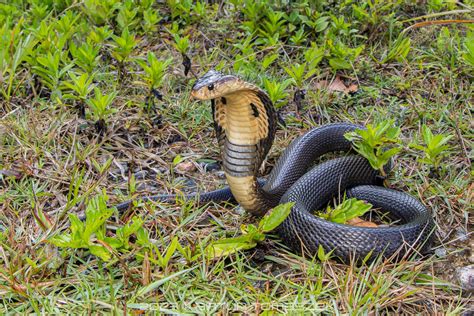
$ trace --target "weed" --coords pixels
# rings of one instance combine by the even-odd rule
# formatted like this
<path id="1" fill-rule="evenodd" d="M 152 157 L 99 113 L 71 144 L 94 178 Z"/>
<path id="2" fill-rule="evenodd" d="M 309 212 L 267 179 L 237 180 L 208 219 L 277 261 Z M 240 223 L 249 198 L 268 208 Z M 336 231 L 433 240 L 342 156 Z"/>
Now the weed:
<path id="1" fill-rule="evenodd" d="M 348 140 L 352 141 L 354 147 L 357 152 L 367 159 L 373 168 L 380 171 L 383 177 L 386 175 L 384 167 L 390 160 L 395 155 L 400 152 L 401 148 L 397 146 L 400 144 L 399 136 L 401 128 L 393 126 L 393 121 L 383 121 L 374 126 L 371 124 L 367 124 L 366 129 L 359 129 L 353 132 L 349 132 L 345 136 Z M 393 146 L 388 149 L 387 146 Z"/>
<path id="2" fill-rule="evenodd" d="M 162 98 L 158 90 L 162 84 L 167 71 L 168 66 L 171 64 L 172 60 L 171 58 L 163 61 L 160 61 L 153 52 L 149 52 L 147 56 L 147 62 L 142 61 L 138 61 L 140 65 L 145 72 L 142 78 L 146 85 L 149 90 L 149 96 L 148 94 L 146 105 L 153 107 L 154 103 L 154 97 Z"/>
<path id="3" fill-rule="evenodd" d="M 70 90 L 72 93 L 67 93 L 62 96 L 67 99 L 72 99 L 77 102 L 76 107 L 79 111 L 80 117 L 85 118 L 85 103 L 90 93 L 94 88 L 93 81 L 93 76 L 88 74 L 84 73 L 77 77 L 73 72 L 69 72 L 69 74 L 71 81 L 64 81 L 63 84 L 64 88 Z"/>
<path id="4" fill-rule="evenodd" d="M 454 136 L 441 134 L 434 135 L 428 126 L 424 125 L 423 124 L 421 129 L 422 133 L 423 144 L 411 144 L 410 146 L 422 152 L 424 157 L 420 159 L 420 162 L 424 163 L 432 167 L 433 171 L 437 173 L 440 167 L 442 159 L 448 155 L 451 148 L 447 143 Z"/>
<path id="5" fill-rule="evenodd" d="M 294 203 L 290 201 L 290 203 L 281 204 L 274 208 L 263 217 L 258 226 L 251 224 L 242 226 L 241 229 L 243 235 L 238 237 L 222 239 L 214 242 L 207 247 L 206 250 L 207 255 L 212 258 L 216 258 L 229 255 L 241 250 L 247 250 L 255 247 L 258 242 L 262 242 L 265 238 L 265 234 L 273 230 L 281 224 L 287 217 L 289 215 Z"/>
<path id="6" fill-rule="evenodd" d="M 115 98 L 118 92 L 112 92 L 108 94 L 102 94 L 101 90 L 97 86 L 94 90 L 94 97 L 87 100 L 86 101 L 96 122 L 95 124 L 97 132 L 101 135 L 104 134 L 107 128 L 106 121 L 109 116 L 117 110 L 113 108 L 112 109 L 111 105 Z"/>
<path id="7" fill-rule="evenodd" d="M 345 199 L 342 203 L 338 204 L 335 208 L 328 207 L 326 211 L 317 215 L 322 218 L 336 223 L 345 223 L 353 218 L 362 216 L 371 209 L 372 205 L 363 201 L 358 200 L 354 198 L 349 199 Z"/>

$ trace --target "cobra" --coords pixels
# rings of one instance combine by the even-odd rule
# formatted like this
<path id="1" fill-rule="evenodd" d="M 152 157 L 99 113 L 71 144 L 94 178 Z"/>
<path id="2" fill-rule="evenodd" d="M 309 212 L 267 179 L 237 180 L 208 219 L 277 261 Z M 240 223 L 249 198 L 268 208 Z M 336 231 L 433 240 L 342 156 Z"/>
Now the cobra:
<path id="1" fill-rule="evenodd" d="M 329 152 L 351 151 L 351 143 L 345 139 L 344 134 L 363 127 L 348 123 L 337 123 L 315 128 L 293 141 L 282 154 L 266 181 L 260 181 L 258 172 L 272 145 L 275 135 L 277 123 L 276 112 L 267 94 L 256 86 L 232 75 L 227 75 L 211 70 L 195 82 L 191 94 L 194 99 L 211 101 L 214 124 L 225 175 L 230 188 L 199 194 L 200 202 L 229 200 L 233 198 L 248 212 L 260 216 L 280 203 L 295 202 L 290 215 L 276 230 L 282 241 L 294 251 L 303 251 L 315 255 L 321 245 L 327 252 L 332 251 L 337 258 L 346 262 L 353 258 L 359 259 L 378 255 L 401 258 L 410 249 L 417 249 L 423 252 L 430 248 L 434 224 L 431 214 L 420 201 L 405 193 L 376 185 L 380 180 L 378 172 L 373 169 L 365 158 L 354 154 L 330 160 L 312 167 L 319 157 Z M 385 227 L 359 227 L 329 222 L 312 214 L 323 207 L 334 197 L 343 195 L 367 201 L 375 207 L 389 213 L 389 218 L 402 221 L 400 225 Z M 171 200 L 173 196 L 158 196 L 146 198 L 150 200 Z M 123 209 L 129 206 L 130 202 L 124 202 L 117 207 Z"/>

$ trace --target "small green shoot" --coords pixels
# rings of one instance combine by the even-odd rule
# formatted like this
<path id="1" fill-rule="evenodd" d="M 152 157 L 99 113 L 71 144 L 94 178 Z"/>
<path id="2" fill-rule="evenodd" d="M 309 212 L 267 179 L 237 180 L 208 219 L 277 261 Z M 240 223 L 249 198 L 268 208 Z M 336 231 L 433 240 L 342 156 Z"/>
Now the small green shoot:
<path id="1" fill-rule="evenodd" d="M 144 82 L 149 90 L 149 94 L 147 99 L 152 106 L 154 104 L 153 99 L 156 94 L 158 94 L 158 90 L 162 84 L 167 71 L 168 66 L 171 64 L 172 60 L 171 58 L 163 61 L 159 60 L 153 52 L 148 52 L 147 57 L 147 62 L 140 60 L 138 62 L 144 71 L 144 73 L 141 77 Z"/>
<path id="2" fill-rule="evenodd" d="M 295 63 L 288 67 L 284 67 L 285 70 L 291 78 L 298 89 L 302 89 L 304 81 L 310 78 L 316 73 L 316 69 L 308 67 L 307 63 L 301 63 L 303 64 Z"/>
<path id="3" fill-rule="evenodd" d="M 291 83 L 293 79 L 288 79 L 281 81 L 275 81 L 264 78 L 263 81 L 264 87 L 268 94 L 274 106 L 278 109 L 286 105 L 288 102 L 287 98 L 289 94 L 285 90 Z"/>
<path id="4" fill-rule="evenodd" d="M 107 94 L 102 94 L 101 90 L 97 86 L 94 90 L 94 97 L 86 100 L 86 101 L 90 108 L 93 116 L 96 121 L 96 127 L 99 134 L 103 134 L 106 129 L 106 120 L 111 114 L 116 112 L 116 109 L 110 107 L 114 100 L 118 92 L 114 92 Z"/>
<path id="5" fill-rule="evenodd" d="M 424 157 L 420 159 L 421 162 L 432 166 L 434 170 L 438 170 L 440 166 L 442 159 L 448 155 L 451 148 L 447 143 L 453 137 L 452 135 L 438 134 L 434 135 L 431 130 L 427 125 L 422 125 L 422 132 L 423 144 L 410 144 L 410 147 L 414 148 L 421 151 L 423 153 Z"/>
<path id="6" fill-rule="evenodd" d="M 49 52 L 45 55 L 39 56 L 36 59 L 38 64 L 33 67 L 34 72 L 41 78 L 44 85 L 50 90 L 51 94 L 51 99 L 55 100 L 55 98 L 60 96 L 60 81 L 62 78 L 74 65 L 72 62 L 62 66 L 62 62 L 63 54 L 58 50 L 53 53 Z"/>
<path id="7" fill-rule="evenodd" d="M 85 213 L 86 215 L 86 221 L 82 222 L 76 214 L 68 214 L 71 225 L 70 228 L 70 233 L 64 233 L 56 235 L 50 238 L 49 242 L 59 247 L 66 248 L 72 248 L 76 249 L 81 248 L 87 249 L 94 255 L 107 262 L 111 257 L 109 250 L 102 244 L 98 242 L 97 235 L 104 235 L 104 223 L 113 213 L 115 209 L 113 208 L 108 208 L 106 203 L 107 197 L 105 193 L 92 199 L 88 202 Z"/>
<path id="8" fill-rule="evenodd" d="M 211 258 L 217 258 L 230 255 L 239 251 L 254 248 L 257 244 L 265 239 L 265 234 L 273 230 L 281 224 L 289 215 L 294 204 L 293 202 L 288 202 L 290 203 L 281 204 L 276 207 L 265 215 L 260 222 L 258 226 L 251 224 L 241 226 L 242 235 L 238 237 L 222 239 L 214 242 L 207 247 L 206 250 L 207 255 Z"/>
<path id="9" fill-rule="evenodd" d="M 125 70 L 124 65 L 131 60 L 131 55 L 134 49 L 138 42 L 133 34 L 130 34 L 128 28 L 124 28 L 120 36 L 112 35 L 114 42 L 113 46 L 112 55 L 118 62 L 119 78 L 120 83 L 122 83 L 125 75 Z"/>
<path id="10" fill-rule="evenodd" d="M 385 120 L 374 126 L 371 124 L 367 124 L 366 129 L 359 129 L 345 134 L 345 138 L 352 142 L 355 150 L 362 156 L 366 158 L 374 169 L 379 170 L 382 176 L 386 176 L 384 167 L 390 160 L 396 154 L 401 151 L 399 136 L 401 128 L 393 126 L 393 121 L 389 120 Z"/>
<path id="11" fill-rule="evenodd" d="M 174 38 L 175 42 L 174 45 L 177 50 L 181 53 L 183 59 L 182 63 L 184 67 L 184 73 L 186 77 L 191 69 L 191 61 L 187 54 L 190 44 L 189 35 L 183 37 L 178 34 L 174 34 Z"/>
<path id="12" fill-rule="evenodd" d="M 143 12 L 143 23 L 142 27 L 145 32 L 148 33 L 152 33 L 156 31 L 158 27 L 157 28 L 157 24 L 161 21 L 162 18 L 159 15 L 157 11 L 151 8 L 149 8 Z"/>
<path id="13" fill-rule="evenodd" d="M 86 42 L 78 46 L 72 42 L 70 45 L 70 52 L 74 59 L 75 64 L 81 68 L 90 75 L 91 75 L 99 63 L 100 56 L 99 51 L 100 53 L 100 47 L 92 43 Z"/>
<path id="14" fill-rule="evenodd" d="M 392 46 L 385 57 L 380 62 L 381 64 L 385 64 L 394 60 L 401 61 L 405 59 L 409 52 L 411 47 L 411 41 L 409 37 L 404 37 L 402 33 L 393 44 Z"/>
<path id="15" fill-rule="evenodd" d="M 85 103 L 90 92 L 94 89 L 93 80 L 93 76 L 86 73 L 84 73 L 79 76 L 75 75 L 73 72 L 69 72 L 70 81 L 64 81 L 62 84 L 64 89 L 70 90 L 70 93 L 66 93 L 62 96 L 66 99 L 73 99 L 76 103 L 76 107 L 78 111 L 81 118 L 85 118 Z"/>
<path id="16" fill-rule="evenodd" d="M 363 215 L 371 209 L 372 205 L 363 201 L 359 200 L 355 198 L 345 199 L 345 200 L 334 208 L 334 209 L 328 206 L 326 212 L 321 212 L 318 216 L 324 219 L 332 222 L 337 223 L 343 224 L 352 219 Z"/>
<path id="17" fill-rule="evenodd" d="M 318 69 L 317 67 L 324 57 L 325 55 L 325 51 L 324 47 L 318 47 L 314 45 L 312 45 L 312 47 L 307 49 L 304 53 L 304 58 L 310 70 L 314 69 Z"/>

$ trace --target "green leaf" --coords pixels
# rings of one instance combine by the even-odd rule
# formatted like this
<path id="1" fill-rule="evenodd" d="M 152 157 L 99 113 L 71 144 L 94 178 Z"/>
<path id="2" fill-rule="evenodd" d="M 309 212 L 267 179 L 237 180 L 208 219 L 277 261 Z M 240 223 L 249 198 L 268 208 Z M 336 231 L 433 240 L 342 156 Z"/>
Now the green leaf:
<path id="1" fill-rule="evenodd" d="M 354 198 L 345 200 L 334 209 L 328 207 L 327 212 L 318 216 L 332 222 L 339 223 L 345 223 L 351 219 L 362 216 L 363 215 L 372 208 L 372 205 L 363 201 Z"/>
<path id="2" fill-rule="evenodd" d="M 353 147 L 359 154 L 367 159 L 372 167 L 384 174 L 383 166 L 389 161 L 392 156 L 396 154 L 401 150 L 399 137 L 401 128 L 393 126 L 393 120 L 387 120 L 378 123 L 375 127 L 371 124 L 367 124 L 366 129 L 359 129 L 345 134 L 344 137 L 353 143 Z"/>
<path id="3" fill-rule="evenodd" d="M 331 256 L 333 251 L 326 253 L 322 245 L 320 244 L 318 247 L 317 256 L 320 261 L 324 262 L 329 260 Z"/>
<path id="4" fill-rule="evenodd" d="M 164 256 L 163 261 L 164 266 L 167 266 L 169 262 L 169 261 L 175 252 L 179 243 L 178 238 L 179 237 L 174 237 L 171 243 L 168 247 Z"/>
<path id="5" fill-rule="evenodd" d="M 76 248 L 71 246 L 71 235 L 69 234 L 62 234 L 53 237 L 49 239 L 49 242 L 59 247 L 63 247 L 63 248 L 67 247 Z"/>
<path id="6" fill-rule="evenodd" d="M 270 232 L 281 224 L 289 215 L 294 204 L 294 202 L 290 202 L 278 205 L 266 214 L 262 219 L 259 224 L 259 230 L 266 232 Z"/>
<path id="7" fill-rule="evenodd" d="M 173 166 L 175 166 L 179 164 L 181 162 L 185 160 L 186 159 L 181 156 L 182 155 L 177 154 L 179 155 L 176 155 L 172 162 Z"/>
<path id="8" fill-rule="evenodd" d="M 427 125 L 422 125 L 422 129 L 423 141 L 428 145 L 430 144 L 433 137 L 433 134 Z"/>
<path id="9" fill-rule="evenodd" d="M 136 232 L 137 242 L 139 245 L 144 246 L 149 246 L 151 242 L 150 241 L 148 231 L 142 227 L 140 227 Z"/>
<path id="10" fill-rule="evenodd" d="M 379 156 L 379 160 L 381 165 L 380 167 L 382 167 L 386 164 L 388 163 L 391 158 L 392 157 L 397 154 L 401 151 L 401 148 L 395 147 L 396 148 L 392 148 L 385 151 Z"/>
<path id="11" fill-rule="evenodd" d="M 386 57 L 380 62 L 383 64 L 393 60 L 397 60 L 399 61 L 405 59 L 409 52 L 411 47 L 411 42 L 410 38 L 406 37 L 405 38 L 403 34 L 400 34 L 400 35 L 394 43 L 390 50 L 387 54 Z"/>
<path id="12" fill-rule="evenodd" d="M 329 61 L 329 65 L 330 65 L 332 69 L 336 70 L 347 69 L 352 69 L 352 68 L 351 64 L 347 61 L 341 58 L 330 58 Z"/>
<path id="13" fill-rule="evenodd" d="M 206 249 L 206 253 L 208 257 L 213 258 L 217 258 L 230 255 L 237 252 L 241 250 L 245 250 L 253 248 L 258 244 L 250 238 L 249 239 L 249 235 L 244 235 L 238 237 L 232 238 L 228 238 L 217 241 L 209 245 Z"/>
<path id="14" fill-rule="evenodd" d="M 278 58 L 278 54 L 271 54 L 273 55 L 266 56 L 262 61 L 261 66 L 263 70 L 265 70 Z"/>
<path id="15" fill-rule="evenodd" d="M 105 261 L 109 261 L 111 257 L 111 255 L 110 253 L 104 246 L 100 245 L 89 245 L 89 250 L 91 253 L 92 254 L 100 258 Z"/>

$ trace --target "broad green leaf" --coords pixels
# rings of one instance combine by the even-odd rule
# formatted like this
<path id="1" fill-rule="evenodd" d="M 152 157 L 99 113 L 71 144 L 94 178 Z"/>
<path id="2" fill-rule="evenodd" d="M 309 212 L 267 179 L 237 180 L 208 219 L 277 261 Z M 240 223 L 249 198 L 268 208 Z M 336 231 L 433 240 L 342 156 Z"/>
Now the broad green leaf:
<path id="1" fill-rule="evenodd" d="M 345 223 L 349 220 L 363 215 L 371 209 L 372 205 L 363 201 L 354 198 L 345 200 L 334 209 L 328 208 L 326 213 L 318 215 L 321 217 L 329 221 L 337 223 Z"/>
<path id="2" fill-rule="evenodd" d="M 288 202 L 290 203 L 281 204 L 277 206 L 267 213 L 262 219 L 259 224 L 259 229 L 263 232 L 270 232 L 281 224 L 289 215 L 294 204 L 294 202 Z"/>
<path id="3" fill-rule="evenodd" d="M 329 61 L 329 65 L 330 65 L 332 69 L 336 70 L 347 69 L 352 69 L 352 67 L 350 63 L 345 60 L 341 58 L 330 58 Z"/>
<path id="4" fill-rule="evenodd" d="M 390 159 L 392 157 L 400 152 L 401 148 L 395 147 L 396 148 L 392 148 L 385 151 L 380 155 L 380 161 L 383 167 Z"/>
<path id="5" fill-rule="evenodd" d="M 206 249 L 206 254 L 211 258 L 217 258 L 235 253 L 241 250 L 245 250 L 253 248 L 257 245 L 253 240 L 249 238 L 249 234 L 233 238 L 228 238 L 217 241 L 209 245 Z"/>
<path id="6" fill-rule="evenodd" d="M 71 245 L 71 235 L 69 234 L 62 234 L 53 237 L 49 239 L 49 242 L 59 247 L 64 247 L 62 248 L 69 247 L 73 248 Z"/>
<path id="7" fill-rule="evenodd" d="M 91 253 L 92 254 L 100 258 L 105 261 L 109 261 L 111 257 L 111 255 L 110 253 L 104 246 L 100 245 L 89 245 L 89 250 Z"/>
<path id="8" fill-rule="evenodd" d="M 148 236 L 148 231 L 142 227 L 140 227 L 136 232 L 137 242 L 139 245 L 144 246 L 148 246 L 150 243 L 149 234 Z"/>

